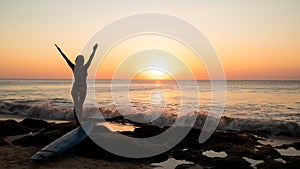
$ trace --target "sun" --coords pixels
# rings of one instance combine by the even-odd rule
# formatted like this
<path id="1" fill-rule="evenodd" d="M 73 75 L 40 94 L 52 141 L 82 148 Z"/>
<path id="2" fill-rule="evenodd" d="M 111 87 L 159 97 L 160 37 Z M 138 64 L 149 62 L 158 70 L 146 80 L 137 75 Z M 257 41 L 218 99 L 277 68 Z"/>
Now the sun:
<path id="1" fill-rule="evenodd" d="M 158 70 L 150 69 L 149 72 L 154 75 L 156 76 L 160 76 L 166 74 L 163 72 Z"/>
<path id="2" fill-rule="evenodd" d="M 168 80 L 172 79 L 170 75 L 164 70 L 157 68 L 152 67 L 145 69 L 137 74 L 134 79 L 141 80 Z"/>
<path id="3" fill-rule="evenodd" d="M 170 75 L 165 72 L 167 71 L 156 68 L 150 68 L 144 72 L 145 78 L 151 80 L 166 80 L 171 79 Z"/>

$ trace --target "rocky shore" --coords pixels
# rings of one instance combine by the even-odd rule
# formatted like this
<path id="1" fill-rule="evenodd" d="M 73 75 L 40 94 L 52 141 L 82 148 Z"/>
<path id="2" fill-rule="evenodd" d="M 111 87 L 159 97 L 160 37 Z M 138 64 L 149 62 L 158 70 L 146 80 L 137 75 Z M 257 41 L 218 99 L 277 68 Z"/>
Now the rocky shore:
<path id="1" fill-rule="evenodd" d="M 67 152 L 59 155 L 59 159 L 53 159 L 45 163 L 35 163 L 28 160 L 35 152 L 76 127 L 75 123 L 51 123 L 41 120 L 27 118 L 19 122 L 11 120 L 0 121 L 0 156 L 1 166 L 8 168 L 52 168 L 56 167 L 71 168 L 151 168 L 159 167 L 154 165 L 166 161 L 170 158 L 190 162 L 189 164 L 180 164 L 176 166 L 177 169 L 196 168 L 270 168 L 274 169 L 279 168 L 299 168 L 300 164 L 300 157 L 298 153 L 300 149 L 300 142 L 296 139 L 292 142 L 287 142 L 284 144 L 272 146 L 267 143 L 270 136 L 264 133 L 241 132 L 226 130 L 216 130 L 209 140 L 202 144 L 198 144 L 198 138 L 201 130 L 193 128 L 185 138 L 178 144 L 167 152 L 154 157 L 138 159 L 125 158 L 112 154 L 95 144 L 91 139 L 87 138 Z M 132 137 L 144 138 L 153 136 L 163 132 L 168 129 L 150 125 L 134 123 L 136 127 L 134 131 L 124 131 L 119 133 Z M 130 123 L 130 121 L 122 121 L 122 118 L 108 119 L 115 123 Z M 296 151 L 296 155 L 282 154 L 281 151 L 285 151 L 292 150 Z M 97 126 L 104 128 L 104 126 Z"/>

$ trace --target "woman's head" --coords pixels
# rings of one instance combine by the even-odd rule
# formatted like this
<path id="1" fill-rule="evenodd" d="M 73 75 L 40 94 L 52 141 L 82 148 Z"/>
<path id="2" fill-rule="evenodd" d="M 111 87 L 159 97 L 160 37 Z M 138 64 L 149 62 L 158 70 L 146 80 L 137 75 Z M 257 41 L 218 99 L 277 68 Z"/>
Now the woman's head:
<path id="1" fill-rule="evenodd" d="M 84 63 L 84 59 L 83 55 L 79 55 L 76 57 L 75 64 L 79 66 L 80 64 L 82 66 Z"/>

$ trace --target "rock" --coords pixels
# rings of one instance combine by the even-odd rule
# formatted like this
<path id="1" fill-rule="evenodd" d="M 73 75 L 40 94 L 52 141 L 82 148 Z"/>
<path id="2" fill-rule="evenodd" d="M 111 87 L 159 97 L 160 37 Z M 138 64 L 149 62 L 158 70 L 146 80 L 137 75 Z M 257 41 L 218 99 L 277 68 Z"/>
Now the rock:
<path id="1" fill-rule="evenodd" d="M 104 120 L 111 122 L 123 123 L 125 119 L 124 116 L 114 116 L 116 117 L 107 118 Z"/>
<path id="2" fill-rule="evenodd" d="M 0 121 L 0 136 L 10 136 L 24 134 L 29 133 L 31 130 L 28 128 L 23 126 L 14 120 L 8 120 L 4 121 Z"/>
<path id="3" fill-rule="evenodd" d="M 46 127 L 50 125 L 51 124 L 43 120 L 34 119 L 30 118 L 27 118 L 25 119 L 24 120 L 20 122 L 20 124 L 26 127 L 33 129 L 41 129 Z"/>
<path id="4" fill-rule="evenodd" d="M 33 136 L 26 136 L 22 138 L 12 141 L 12 144 L 15 145 L 27 146 L 32 145 L 39 147 L 43 147 L 47 145 L 53 141 L 60 137 L 64 134 L 57 130 L 53 130 L 55 131 L 50 131 L 44 132 L 40 134 Z"/>
<path id="5" fill-rule="evenodd" d="M 214 158 L 210 160 L 210 165 L 215 166 L 212 168 L 217 169 L 242 169 L 240 168 L 247 169 L 253 169 L 251 168 L 249 163 L 240 157 L 232 156 L 228 156 L 230 157 L 222 158 Z"/>
<path id="6" fill-rule="evenodd" d="M 129 119 L 127 119 L 123 116 L 120 115 L 116 116 L 110 118 L 106 118 L 105 120 L 110 122 L 114 122 L 123 124 L 128 123 L 133 125 L 138 126 L 142 125 L 142 123 L 140 123 L 133 121 Z M 134 118 L 133 116 L 132 118 Z"/>
<path id="7" fill-rule="evenodd" d="M 166 130 L 157 126 L 149 125 L 143 125 L 139 128 L 136 128 L 134 131 L 132 136 L 138 138 L 145 138 L 155 136 L 159 134 L 160 134 Z"/>
<path id="8" fill-rule="evenodd" d="M 216 130 L 210 138 L 204 143 L 200 144 L 198 140 L 201 129 L 191 129 L 185 138 L 178 144 L 170 150 L 160 155 L 151 158 L 135 159 L 124 158 L 113 154 L 105 150 L 99 146 L 92 140 L 87 138 L 70 150 L 73 153 L 80 156 L 91 158 L 96 158 L 114 161 L 123 161 L 142 162 L 150 164 L 164 161 L 171 157 L 180 160 L 186 160 L 196 163 L 193 165 L 178 165 L 177 169 L 201 167 L 222 168 L 250 168 L 250 164 L 241 157 L 247 157 L 258 160 L 264 160 L 265 162 L 260 164 L 258 168 L 267 168 L 274 164 L 278 167 L 291 168 L 299 166 L 299 157 L 283 157 L 272 147 L 268 145 L 260 145 L 252 134 L 248 133 L 242 133 L 235 131 L 230 131 Z M 41 147 L 45 146 L 66 133 L 77 127 L 74 123 L 60 124 L 50 123 L 40 120 L 30 119 L 26 119 L 19 123 L 12 120 L 4 121 L 0 121 L 0 136 L 6 134 L 12 135 L 29 133 L 30 129 L 35 130 L 42 130 L 38 133 L 12 141 L 12 144 L 27 146 L 31 145 Z M 173 142 L 169 140 L 176 140 L 176 133 L 185 132 L 188 128 L 184 127 L 169 128 L 161 128 L 157 126 L 142 124 L 132 132 L 131 131 L 119 132 L 129 137 L 144 138 L 155 136 L 164 132 L 172 134 L 164 139 L 166 143 Z M 130 139 L 120 139 L 119 135 L 112 134 L 110 130 L 103 126 L 94 125 L 93 131 L 98 131 L 91 133 L 97 136 L 104 136 L 99 138 L 102 143 L 108 144 L 112 142 L 118 143 L 124 150 L 128 151 L 125 143 L 131 143 L 138 144 Z M 224 151 L 229 155 L 225 158 L 210 158 L 202 155 L 203 151 L 212 150 L 219 152 Z M 151 150 L 165 148 L 160 144 L 147 142 L 143 141 L 141 145 Z M 121 123 L 128 122 L 122 117 L 116 117 L 111 119 L 113 122 L 118 121 Z M 288 163 L 284 164 L 273 160 L 280 157 Z M 285 146 L 299 148 L 300 142 Z M 0 145 L 7 145 L 5 141 L 0 139 Z M 174 138 L 172 136 L 175 132 Z"/>
<path id="9" fill-rule="evenodd" d="M 228 142 L 239 145 L 244 144 L 257 144 L 257 139 L 253 136 L 249 134 L 240 133 L 235 131 L 223 131 L 217 130 L 217 131 L 213 133 L 213 134 L 209 139 L 207 142 Z"/>
<path id="10" fill-rule="evenodd" d="M 281 157 L 280 153 L 273 148 L 273 147 L 269 145 L 264 145 L 266 146 L 263 146 L 259 148 L 256 148 L 259 150 L 257 151 L 252 155 L 254 156 L 248 156 L 251 158 L 259 160 L 263 159 L 264 160 L 268 158 L 268 157 L 277 158 Z"/>
<path id="11" fill-rule="evenodd" d="M 298 150 L 300 150 L 300 142 L 295 142 L 297 143 L 293 143 L 291 146 Z"/>
<path id="12" fill-rule="evenodd" d="M 254 156 L 255 150 L 254 152 L 255 146 L 256 145 L 248 144 L 239 145 L 237 144 L 228 143 L 224 142 L 226 143 L 219 143 L 212 146 L 212 149 L 216 151 L 224 151 L 228 154 L 232 156 L 247 156 L 251 157 Z"/>
<path id="13" fill-rule="evenodd" d="M 99 146 L 94 142 L 96 140 L 92 140 L 88 137 L 81 142 L 77 145 L 72 148 L 71 152 L 79 156 L 85 157 L 88 158 L 94 158 L 107 160 L 112 161 L 139 162 L 148 163 L 161 162 L 166 160 L 169 158 L 168 153 L 164 153 L 157 156 L 152 157 L 148 158 L 141 158 L 139 159 L 122 157 L 111 153 Z M 130 139 L 125 139 L 114 134 L 105 127 L 103 126 L 94 126 L 93 132 L 90 136 L 99 138 L 101 142 L 105 144 L 111 142 L 113 142 L 118 145 L 126 145 L 132 144 L 136 143 L 131 141 Z"/>
<path id="14" fill-rule="evenodd" d="M 286 162 L 287 163 L 284 163 L 273 160 L 273 158 L 269 158 L 262 163 L 257 165 L 256 167 L 260 169 L 285 169 L 283 168 L 290 169 L 299 169 L 300 163 L 300 157 L 283 157 Z"/>
<path id="15" fill-rule="evenodd" d="M 10 144 L 8 143 L 4 140 L 0 138 L 0 146 L 5 146 Z"/>
<path id="16" fill-rule="evenodd" d="M 257 165 L 256 164 L 256 168 L 263 169 L 280 169 L 287 168 L 284 166 L 286 165 L 282 163 L 274 160 L 270 158 L 264 161 L 264 162 Z"/>
<path id="17" fill-rule="evenodd" d="M 106 159 L 106 158 L 110 159 L 112 155 L 113 154 L 111 154 L 100 147 L 94 142 L 89 138 L 86 138 L 77 145 L 73 147 L 70 151 L 75 154 L 83 157 L 90 158 L 95 158 Z"/>
<path id="18" fill-rule="evenodd" d="M 88 158 L 95 158 L 113 160 L 111 159 L 116 159 L 120 158 L 120 157 L 110 153 L 99 146 L 92 140 L 88 137 L 82 141 L 71 149 L 70 151 L 76 155 Z M 94 129 L 93 129 L 96 134 L 103 134 L 111 132 L 104 126 L 94 126 Z M 100 132 L 95 132 L 98 131 Z"/>
<path id="19" fill-rule="evenodd" d="M 300 157 L 298 156 L 292 156 L 290 157 L 285 157 L 284 159 L 287 163 L 286 162 L 285 168 L 292 169 L 299 169 L 300 163 Z"/>
<path id="20" fill-rule="evenodd" d="M 74 129 L 77 126 L 73 123 L 69 123 L 67 124 L 52 124 L 44 129 L 39 133 L 35 135 L 26 136 L 24 137 L 13 141 L 12 144 L 17 145 L 27 146 L 31 145 L 35 146 L 42 147 L 47 145 L 58 138 L 62 136 L 68 132 Z"/>
<path id="21" fill-rule="evenodd" d="M 173 148 L 171 151 L 170 155 L 176 159 L 179 160 L 186 160 L 192 162 L 199 162 L 199 159 L 203 159 L 207 158 L 202 155 L 203 151 L 195 148 L 189 149 L 183 149 Z"/>
<path id="22" fill-rule="evenodd" d="M 181 164 L 175 167 L 177 168 L 174 169 L 203 169 L 203 167 L 198 164 Z"/>
<path id="23" fill-rule="evenodd" d="M 294 147 L 295 149 L 300 150 L 300 142 L 296 142 L 291 144 L 286 144 L 279 146 L 275 147 L 281 149 L 286 149 L 290 147 Z"/>

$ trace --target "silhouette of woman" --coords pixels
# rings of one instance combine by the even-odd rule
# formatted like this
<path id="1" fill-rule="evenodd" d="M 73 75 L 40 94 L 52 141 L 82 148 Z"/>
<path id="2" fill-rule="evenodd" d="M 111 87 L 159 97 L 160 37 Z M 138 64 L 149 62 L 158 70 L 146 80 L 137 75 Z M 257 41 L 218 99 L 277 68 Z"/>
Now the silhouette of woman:
<path id="1" fill-rule="evenodd" d="M 79 122 L 78 118 L 81 118 L 83 111 L 83 104 L 86 97 L 87 87 L 86 79 L 88 74 L 87 71 L 94 57 L 95 52 L 99 44 L 95 44 L 93 47 L 93 51 L 89 59 L 85 65 L 84 62 L 84 56 L 79 54 L 76 58 L 75 63 L 74 65 L 68 58 L 56 44 L 55 45 L 56 47 L 67 63 L 72 70 L 74 75 L 74 81 L 71 93 L 74 103 L 74 108 L 75 106 L 74 112 L 76 123 L 79 124 Z M 79 116 L 76 116 L 76 112 L 77 114 Z"/>

